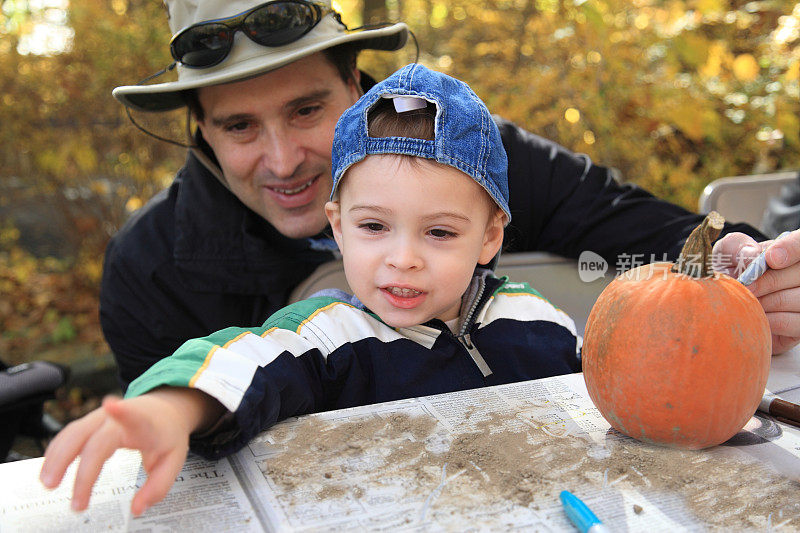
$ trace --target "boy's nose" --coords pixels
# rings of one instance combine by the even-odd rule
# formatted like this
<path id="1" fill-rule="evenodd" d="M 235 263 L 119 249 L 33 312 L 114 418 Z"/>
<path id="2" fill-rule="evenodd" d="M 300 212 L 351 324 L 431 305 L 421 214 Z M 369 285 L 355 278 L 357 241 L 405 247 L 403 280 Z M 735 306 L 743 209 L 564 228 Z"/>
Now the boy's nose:
<path id="1" fill-rule="evenodd" d="M 416 244 L 410 239 L 401 238 L 395 240 L 386 256 L 385 262 L 389 266 L 398 269 L 403 270 L 420 269 L 423 265 L 422 257 L 418 252 Z"/>

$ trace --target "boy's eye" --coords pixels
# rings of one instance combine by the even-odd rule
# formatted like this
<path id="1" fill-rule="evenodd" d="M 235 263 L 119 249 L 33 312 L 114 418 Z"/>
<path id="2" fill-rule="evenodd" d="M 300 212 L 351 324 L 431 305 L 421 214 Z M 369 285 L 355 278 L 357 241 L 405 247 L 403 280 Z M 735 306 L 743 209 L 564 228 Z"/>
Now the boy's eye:
<path id="1" fill-rule="evenodd" d="M 372 233 L 378 233 L 384 230 L 386 228 L 383 224 L 375 222 L 368 222 L 366 223 L 361 223 L 358 227 Z"/>
<path id="2" fill-rule="evenodd" d="M 442 229 L 432 229 L 428 231 L 430 235 L 438 239 L 444 239 L 453 238 L 458 235 L 454 232 Z"/>

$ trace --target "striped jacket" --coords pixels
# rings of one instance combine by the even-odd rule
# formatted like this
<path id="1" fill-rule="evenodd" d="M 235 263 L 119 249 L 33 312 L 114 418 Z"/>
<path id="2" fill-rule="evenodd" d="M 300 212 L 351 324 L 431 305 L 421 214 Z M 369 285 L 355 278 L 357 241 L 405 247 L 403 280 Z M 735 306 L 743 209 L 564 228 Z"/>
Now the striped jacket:
<path id="1" fill-rule="evenodd" d="M 285 418 L 308 413 L 539 378 L 579 371 L 578 344 L 574 322 L 527 284 L 497 278 L 476 276 L 463 306 L 458 333 L 454 334 L 439 320 L 408 328 L 391 328 L 375 315 L 343 298 L 316 297 L 287 306 L 257 328 L 227 328 L 204 338 L 189 340 L 170 357 L 161 360 L 130 385 L 126 397 L 137 396 L 162 385 L 198 388 L 216 399 L 230 411 L 210 434 L 192 438 L 192 450 L 210 458 L 234 453 L 259 432 Z"/>

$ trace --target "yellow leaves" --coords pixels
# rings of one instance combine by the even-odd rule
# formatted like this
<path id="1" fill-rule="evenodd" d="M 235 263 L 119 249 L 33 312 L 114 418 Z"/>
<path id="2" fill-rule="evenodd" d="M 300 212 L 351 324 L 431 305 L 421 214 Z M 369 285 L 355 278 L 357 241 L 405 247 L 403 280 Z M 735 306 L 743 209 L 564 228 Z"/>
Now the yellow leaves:
<path id="1" fill-rule="evenodd" d="M 689 66 L 693 68 L 699 67 L 706 61 L 709 54 L 709 42 L 704 36 L 691 33 L 686 33 L 674 39 L 675 46 L 680 58 Z"/>
<path id="2" fill-rule="evenodd" d="M 796 60 L 789 65 L 786 71 L 784 76 L 786 81 L 798 81 L 800 78 L 800 61 Z"/>
<path id="3" fill-rule="evenodd" d="M 20 233 L 17 227 L 4 225 L 0 227 L 0 249 L 8 248 L 18 241 Z"/>
<path id="4" fill-rule="evenodd" d="M 716 141 L 720 139 L 720 131 L 721 123 L 720 118 L 713 108 L 708 107 L 707 102 L 691 98 L 687 98 L 684 94 L 684 99 L 658 103 L 653 114 L 654 118 L 679 130 L 688 138 L 697 143 L 703 142 L 705 140 Z"/>
<path id="5" fill-rule="evenodd" d="M 696 141 L 702 140 L 703 132 L 702 123 L 697 119 L 703 111 L 702 107 L 698 105 L 692 100 L 687 100 L 684 102 L 671 102 L 662 116 L 665 121 L 678 129 L 689 138 Z"/>
<path id="6" fill-rule="evenodd" d="M 91 143 L 88 133 L 63 140 L 59 146 L 40 150 L 36 155 L 37 165 L 42 172 L 66 177 L 79 174 L 90 174 L 96 170 L 98 163 L 97 155 Z"/>
<path id="7" fill-rule="evenodd" d="M 453 63 L 452 57 L 448 55 L 444 55 L 439 57 L 436 63 L 439 69 L 445 71 L 449 70 Z"/>
<path id="8" fill-rule="evenodd" d="M 739 80 L 745 82 L 750 82 L 756 80 L 760 72 L 760 68 L 755 58 L 752 54 L 747 53 L 736 56 L 733 62 L 732 69 L 734 76 Z"/>
<path id="9" fill-rule="evenodd" d="M 799 120 L 795 108 L 795 112 L 786 112 L 777 114 L 777 126 L 784 134 L 784 139 L 787 145 L 791 146 L 795 150 L 800 149 L 800 118 Z"/>
<path id="10" fill-rule="evenodd" d="M 84 260 L 80 261 L 80 272 L 91 284 L 99 284 L 102 274 L 102 269 L 103 265 L 102 258 L 98 257 L 85 257 Z"/>
<path id="11" fill-rule="evenodd" d="M 712 14 L 721 13 L 727 10 L 728 5 L 728 1 L 718 0 L 697 0 L 697 10 L 705 15 Z"/>
<path id="12" fill-rule="evenodd" d="M 106 196 L 110 194 L 110 189 L 108 180 L 93 180 L 90 185 L 90 190 L 95 194 L 101 196 Z"/>
<path id="13" fill-rule="evenodd" d="M 441 28 L 444 24 L 448 13 L 447 4 L 439 2 L 434 4 L 429 18 L 429 23 L 431 27 L 436 28 Z"/>
<path id="14" fill-rule="evenodd" d="M 97 165 L 97 157 L 95 152 L 89 144 L 81 143 L 73 147 L 72 157 L 78 169 L 81 174 L 89 174 L 93 172 Z"/>
<path id="15" fill-rule="evenodd" d="M 722 74 L 724 65 L 732 61 L 732 55 L 730 54 L 726 43 L 721 41 L 716 41 L 709 46 L 708 51 L 707 60 L 698 70 L 699 74 L 706 78 L 718 77 Z"/>
<path id="16" fill-rule="evenodd" d="M 792 15 L 788 16 L 780 17 L 778 26 L 772 35 L 772 38 L 775 43 L 780 46 L 786 45 L 799 39 L 800 39 L 800 3 L 795 5 Z"/>
<path id="17" fill-rule="evenodd" d="M 540 11 L 554 13 L 558 11 L 559 5 L 559 0 L 535 0 L 536 9 Z"/>
<path id="18" fill-rule="evenodd" d="M 54 343 L 68 343 L 80 339 L 81 346 L 89 346 L 93 349 L 107 349 L 101 335 L 98 323 L 97 300 L 97 287 L 103 254 L 95 254 L 90 261 L 79 260 L 79 267 L 70 272 L 65 262 L 49 258 L 37 258 L 15 246 L 9 250 L 0 252 L 0 351 L 11 361 L 25 360 L 32 354 L 41 355 L 41 350 Z M 95 269 L 98 277 L 93 279 L 81 277 L 81 269 Z M 74 344 L 68 348 L 74 349 Z"/>
<path id="19" fill-rule="evenodd" d="M 579 110 L 571 107 L 565 111 L 564 115 L 564 119 L 569 123 L 574 124 L 580 121 L 581 115 Z"/>
<path id="20" fill-rule="evenodd" d="M 173 171 L 169 170 L 163 171 L 163 169 L 157 182 L 160 188 L 165 188 L 171 185 L 172 181 L 174 180 L 174 176 Z"/>
<path id="21" fill-rule="evenodd" d="M 479 57 L 494 54 L 500 53 L 503 49 L 501 43 L 488 41 L 477 43 L 473 49 L 473 52 Z"/>
<path id="22" fill-rule="evenodd" d="M 126 211 L 130 213 L 142 207 L 143 203 L 142 199 L 135 196 L 128 199 L 125 206 Z"/>
<path id="23" fill-rule="evenodd" d="M 126 0 L 111 0 L 111 9 L 119 16 L 124 16 L 127 12 L 128 6 Z"/>

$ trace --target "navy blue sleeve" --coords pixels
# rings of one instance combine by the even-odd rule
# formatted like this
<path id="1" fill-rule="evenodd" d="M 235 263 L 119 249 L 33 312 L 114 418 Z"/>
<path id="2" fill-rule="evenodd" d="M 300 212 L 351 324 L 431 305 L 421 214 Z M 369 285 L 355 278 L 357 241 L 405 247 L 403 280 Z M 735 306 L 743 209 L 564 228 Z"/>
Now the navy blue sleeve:
<path id="1" fill-rule="evenodd" d="M 613 266 L 621 255 L 641 254 L 645 262 L 651 262 L 651 255 L 655 260 L 674 259 L 691 231 L 703 220 L 702 216 L 660 199 L 632 183 L 618 183 L 612 170 L 595 164 L 585 155 L 572 153 L 563 147 L 526 131 L 499 117 L 495 117 L 509 158 L 509 183 L 512 220 L 506 231 L 505 251 L 545 251 L 576 259 L 582 251 L 590 250 L 602 256 Z M 760 241 L 766 238 L 748 224 L 727 224 L 722 234 L 740 230 Z"/>

